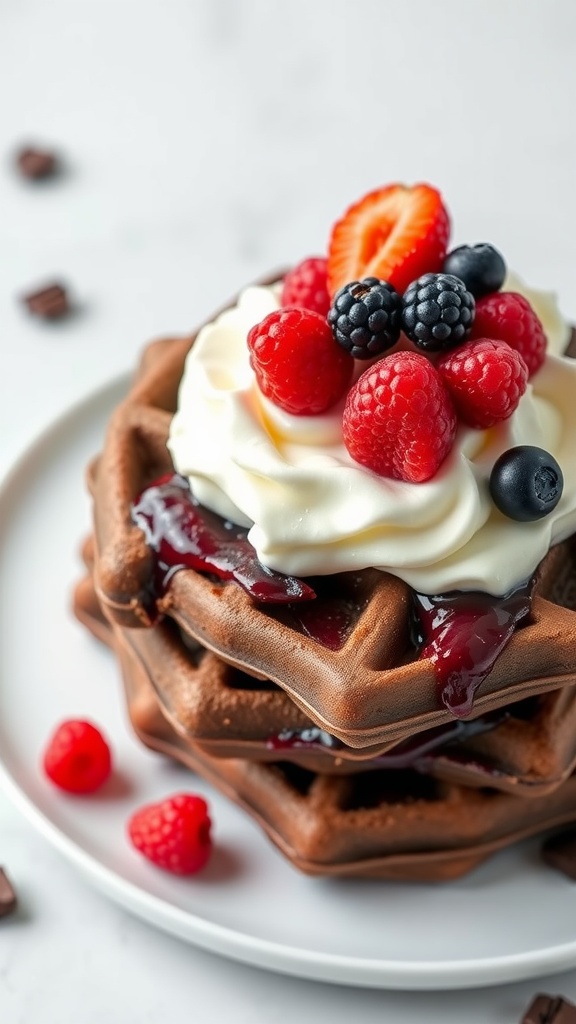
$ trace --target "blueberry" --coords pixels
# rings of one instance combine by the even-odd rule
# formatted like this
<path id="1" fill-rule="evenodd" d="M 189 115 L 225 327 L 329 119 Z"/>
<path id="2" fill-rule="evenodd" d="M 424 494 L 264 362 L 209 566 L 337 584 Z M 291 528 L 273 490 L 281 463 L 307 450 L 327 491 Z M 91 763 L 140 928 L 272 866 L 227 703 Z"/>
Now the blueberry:
<path id="1" fill-rule="evenodd" d="M 446 256 L 443 267 L 443 273 L 454 275 L 464 281 L 467 289 L 476 299 L 500 289 L 504 281 L 506 273 L 506 265 L 501 253 L 488 243 L 480 243 L 473 246 L 464 245 L 454 249 Z"/>
<path id="2" fill-rule="evenodd" d="M 563 488 L 563 475 L 559 465 L 551 454 L 537 446 L 521 445 L 506 450 L 497 460 L 492 470 L 489 483 L 491 496 L 498 509 L 509 518 L 522 522 L 535 521 L 549 514 L 559 502 Z"/>

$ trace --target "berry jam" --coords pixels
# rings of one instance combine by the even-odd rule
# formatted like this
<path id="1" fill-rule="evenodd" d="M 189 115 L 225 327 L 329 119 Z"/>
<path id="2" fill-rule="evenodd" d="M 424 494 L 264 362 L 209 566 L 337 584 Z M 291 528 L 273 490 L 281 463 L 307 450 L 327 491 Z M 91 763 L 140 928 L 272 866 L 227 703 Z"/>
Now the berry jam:
<path id="1" fill-rule="evenodd" d="M 305 728 L 296 730 L 284 729 L 266 740 L 267 749 L 282 751 L 301 749 L 326 750 L 338 751 L 343 748 L 344 744 L 328 732 L 312 725 Z"/>
<path id="2" fill-rule="evenodd" d="M 435 597 L 414 593 L 417 618 L 422 629 L 420 658 L 430 658 L 435 670 L 440 701 L 458 718 L 466 717 L 472 712 L 474 694 L 491 670 L 518 625 L 530 613 L 532 583 L 523 585 L 502 597 L 495 597 L 482 592 L 453 592 Z"/>
<path id="3" fill-rule="evenodd" d="M 368 598 L 367 589 L 361 574 L 347 573 L 335 576 L 314 577 L 309 580 L 314 589 L 317 600 L 290 605 L 280 611 L 274 610 L 275 617 L 319 643 L 326 648 L 333 651 L 340 650 L 348 638 L 367 603 Z"/>
<path id="4" fill-rule="evenodd" d="M 155 587 L 157 595 L 164 593 L 174 573 L 181 568 L 191 568 L 203 573 L 212 573 L 221 579 L 233 579 L 257 601 L 267 603 L 283 603 L 308 601 L 315 597 L 315 592 L 304 582 L 294 577 L 281 574 L 266 567 L 257 559 L 253 546 L 248 542 L 246 530 L 225 520 L 199 504 L 192 494 L 186 479 L 178 475 L 167 475 L 154 482 L 141 493 L 132 507 L 132 519 L 144 533 L 148 544 L 157 553 Z"/>
<path id="5" fill-rule="evenodd" d="M 331 600 L 323 600 L 321 604 L 312 603 L 299 605 L 292 610 L 294 622 L 307 636 L 333 651 L 339 650 L 345 642 L 358 611 L 347 602 L 336 597 Z"/>
<path id="6" fill-rule="evenodd" d="M 459 720 L 424 731 L 401 742 L 391 750 L 362 762 L 362 770 L 381 768 L 398 769 L 412 768 L 417 770 L 426 771 L 430 765 L 430 758 L 441 748 L 443 753 L 457 761 L 457 744 L 472 737 L 492 730 L 510 716 L 506 709 L 499 709 L 477 719 L 466 722 Z M 314 725 L 300 730 L 283 730 L 266 741 L 267 748 L 276 751 L 303 750 L 317 750 L 328 751 L 336 755 L 346 746 L 329 733 Z"/>

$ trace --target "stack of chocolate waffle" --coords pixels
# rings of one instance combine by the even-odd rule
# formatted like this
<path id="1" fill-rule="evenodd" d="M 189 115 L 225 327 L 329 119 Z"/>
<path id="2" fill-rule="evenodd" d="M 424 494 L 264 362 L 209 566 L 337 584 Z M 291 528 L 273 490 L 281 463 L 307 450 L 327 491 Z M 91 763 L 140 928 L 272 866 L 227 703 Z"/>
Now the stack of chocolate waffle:
<path id="1" fill-rule="evenodd" d="M 113 648 L 121 669 L 131 722 L 144 743 L 187 764 L 248 811 L 291 862 L 309 874 L 433 880 L 458 877 L 494 851 L 523 838 L 576 819 L 576 537 L 554 547 L 539 567 L 532 588 L 530 609 L 470 697 L 465 717 L 456 717 L 441 693 L 433 657 L 423 655 L 410 588 L 398 578 L 372 569 L 304 581 L 316 591 L 315 599 L 301 602 L 300 582 L 284 578 L 285 600 L 257 600 L 256 587 L 275 588 L 278 574 L 263 572 L 252 588 L 228 570 L 242 542 L 231 524 L 202 521 L 202 509 L 183 511 L 166 442 L 190 338 L 157 342 L 147 348 L 130 393 L 111 418 L 102 454 L 89 467 L 88 480 L 93 500 L 94 530 L 83 550 L 87 573 L 75 590 L 75 614 L 95 635 Z M 176 505 L 201 544 L 208 545 L 212 561 L 197 568 L 179 548 L 169 511 Z M 227 558 L 214 559 L 214 530 L 232 538 Z"/>

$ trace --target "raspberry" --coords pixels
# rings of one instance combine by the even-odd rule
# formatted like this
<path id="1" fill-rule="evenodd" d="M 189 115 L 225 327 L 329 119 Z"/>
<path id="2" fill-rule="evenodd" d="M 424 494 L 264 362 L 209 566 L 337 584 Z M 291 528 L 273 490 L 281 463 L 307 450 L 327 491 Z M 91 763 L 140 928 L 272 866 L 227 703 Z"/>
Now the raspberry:
<path id="1" fill-rule="evenodd" d="M 467 343 L 441 357 L 436 363 L 436 367 L 449 391 L 456 410 L 461 420 L 472 427 L 485 428 L 507 418 L 514 412 L 527 385 L 528 371 L 522 356 L 505 342 L 493 339 L 478 339 Z"/>
<path id="2" fill-rule="evenodd" d="M 470 338 L 490 338 L 505 341 L 522 356 L 528 369 L 530 377 L 541 367 L 545 357 L 547 341 L 543 327 L 538 317 L 527 300 L 516 292 L 498 292 L 485 297 L 476 302 L 476 312 Z"/>
<path id="3" fill-rule="evenodd" d="M 276 405 L 294 415 L 313 415 L 322 413 L 342 397 L 353 373 L 354 359 L 336 343 L 325 318 L 314 312 L 292 307 L 276 310 L 249 331 L 248 338 L 251 365 L 262 393 Z"/>
<path id="4" fill-rule="evenodd" d="M 90 793 L 98 789 L 106 780 L 110 774 L 112 765 L 110 747 L 97 727 L 89 722 L 82 720 L 66 720 L 56 729 L 49 742 L 43 757 L 43 765 L 45 773 L 56 786 L 70 793 L 83 794 Z"/>
<path id="5" fill-rule="evenodd" d="M 284 278 L 281 299 L 282 306 L 295 306 L 310 310 L 326 316 L 330 307 L 330 299 L 327 286 L 327 259 L 319 257 L 309 257 L 289 271 Z"/>
<path id="6" fill-rule="evenodd" d="M 402 326 L 407 337 L 423 350 L 434 352 L 452 347 L 465 340 L 469 333 L 474 317 L 474 298 L 460 279 L 448 274 L 427 273 L 411 283 L 403 297 Z"/>
<path id="7" fill-rule="evenodd" d="M 362 280 L 350 282 L 337 292 L 328 315 L 328 322 L 331 327 L 336 341 L 356 359 L 369 359 L 378 355 L 390 348 L 399 340 L 400 327 L 401 298 L 391 285 L 374 277 L 369 277 Z"/>
<path id="8" fill-rule="evenodd" d="M 402 351 L 385 357 L 365 371 L 349 392 L 343 416 L 343 436 L 349 454 L 358 462 L 381 475 L 416 483 L 428 480 L 436 473 L 452 446 L 455 435 L 457 419 L 450 397 L 440 376 L 428 358 L 416 352 Z"/>
<path id="9" fill-rule="evenodd" d="M 128 831 L 131 842 L 140 853 L 157 866 L 176 874 L 187 875 L 199 871 L 208 861 L 212 848 L 211 833 L 211 823 L 206 802 L 201 796 L 181 793 L 154 804 L 147 805 L 134 812 L 128 824 Z"/>

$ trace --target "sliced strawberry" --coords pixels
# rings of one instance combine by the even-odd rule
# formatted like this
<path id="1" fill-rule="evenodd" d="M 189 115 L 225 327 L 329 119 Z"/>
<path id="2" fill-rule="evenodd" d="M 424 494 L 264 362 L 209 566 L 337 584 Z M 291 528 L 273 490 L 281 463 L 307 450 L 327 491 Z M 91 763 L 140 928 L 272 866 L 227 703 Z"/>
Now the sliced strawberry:
<path id="1" fill-rule="evenodd" d="M 350 208 L 333 227 L 328 256 L 328 284 L 331 295 L 348 282 L 371 276 L 388 281 L 401 294 L 410 283 L 424 273 L 440 271 L 446 254 L 450 229 L 449 216 L 438 190 L 427 184 L 408 186 L 394 184 L 368 194 Z"/>

